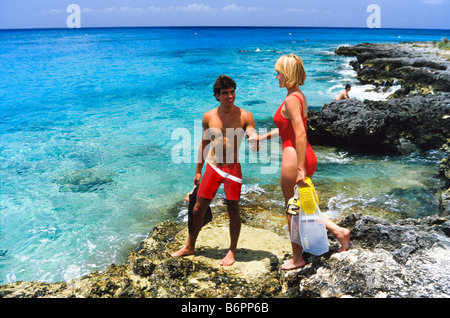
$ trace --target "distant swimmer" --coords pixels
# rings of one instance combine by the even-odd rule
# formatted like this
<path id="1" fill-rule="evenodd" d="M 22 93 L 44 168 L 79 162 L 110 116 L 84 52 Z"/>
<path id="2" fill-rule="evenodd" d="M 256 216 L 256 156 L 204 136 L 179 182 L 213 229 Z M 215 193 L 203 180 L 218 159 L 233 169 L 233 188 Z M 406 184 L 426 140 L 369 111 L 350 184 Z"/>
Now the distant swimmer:
<path id="1" fill-rule="evenodd" d="M 336 98 L 335 101 L 339 101 L 344 100 L 349 98 L 348 92 L 351 90 L 351 86 L 350 84 L 346 84 L 345 89 L 342 91 L 340 93 Z"/>

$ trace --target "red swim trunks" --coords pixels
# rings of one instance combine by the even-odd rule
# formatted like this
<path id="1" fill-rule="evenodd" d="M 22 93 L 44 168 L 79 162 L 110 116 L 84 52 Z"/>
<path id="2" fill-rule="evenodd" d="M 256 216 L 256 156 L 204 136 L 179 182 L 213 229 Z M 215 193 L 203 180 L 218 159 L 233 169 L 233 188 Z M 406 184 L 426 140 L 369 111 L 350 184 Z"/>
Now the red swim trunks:
<path id="1" fill-rule="evenodd" d="M 203 175 L 197 194 L 199 196 L 208 199 L 213 199 L 221 183 L 223 183 L 224 187 L 225 193 L 227 200 L 239 200 L 241 191 L 242 181 L 242 176 L 241 167 L 240 163 L 236 163 L 224 166 L 217 166 L 211 165 L 207 163 L 204 175 Z"/>

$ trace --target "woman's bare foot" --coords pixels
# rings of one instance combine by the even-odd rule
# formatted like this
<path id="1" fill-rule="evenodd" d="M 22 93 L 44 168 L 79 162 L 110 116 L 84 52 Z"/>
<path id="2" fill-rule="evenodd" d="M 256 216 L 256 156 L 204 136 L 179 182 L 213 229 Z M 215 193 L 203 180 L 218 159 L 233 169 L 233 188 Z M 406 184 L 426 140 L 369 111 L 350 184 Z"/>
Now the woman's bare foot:
<path id="1" fill-rule="evenodd" d="M 291 259 L 284 262 L 281 267 L 284 270 L 290 270 L 301 267 L 305 266 L 306 262 L 302 259 L 296 262 L 292 259 Z"/>
<path id="2" fill-rule="evenodd" d="M 230 266 L 234 264 L 235 262 L 235 251 L 229 250 L 225 257 L 224 257 L 220 263 L 220 265 L 225 266 Z"/>
<path id="3" fill-rule="evenodd" d="M 341 228 L 343 229 L 339 232 L 341 233 L 336 234 L 336 238 L 338 239 L 341 244 L 342 248 L 337 251 L 340 252 L 347 251 L 350 247 L 351 246 L 350 239 L 350 230 L 349 230 L 345 228 Z"/>
<path id="4" fill-rule="evenodd" d="M 175 257 L 191 255 L 195 254 L 195 250 L 194 248 L 190 248 L 186 246 L 175 252 L 170 255 L 173 257 Z"/>

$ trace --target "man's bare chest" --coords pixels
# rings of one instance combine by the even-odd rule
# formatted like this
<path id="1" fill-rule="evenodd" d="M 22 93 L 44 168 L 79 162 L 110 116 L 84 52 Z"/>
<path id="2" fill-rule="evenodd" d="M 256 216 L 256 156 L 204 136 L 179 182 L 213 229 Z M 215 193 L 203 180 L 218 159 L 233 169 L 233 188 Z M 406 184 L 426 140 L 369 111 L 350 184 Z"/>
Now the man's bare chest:
<path id="1" fill-rule="evenodd" d="M 223 118 L 217 117 L 210 120 L 209 125 L 208 125 L 210 129 L 223 131 L 224 135 L 227 131 L 234 130 L 241 130 L 245 128 L 245 125 L 243 121 L 240 117 L 236 118 Z"/>

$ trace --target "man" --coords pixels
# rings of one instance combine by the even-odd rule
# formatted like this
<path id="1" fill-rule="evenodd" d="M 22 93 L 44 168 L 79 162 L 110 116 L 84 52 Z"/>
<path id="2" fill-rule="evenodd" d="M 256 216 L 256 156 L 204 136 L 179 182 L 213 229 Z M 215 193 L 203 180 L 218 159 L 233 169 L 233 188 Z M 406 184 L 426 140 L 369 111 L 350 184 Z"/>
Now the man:
<path id="1" fill-rule="evenodd" d="M 171 255 L 175 257 L 195 254 L 195 243 L 203 224 L 203 218 L 221 183 L 223 183 L 227 202 L 227 209 L 230 221 L 230 248 L 220 264 L 226 266 L 234 265 L 241 225 L 239 210 L 239 204 L 242 181 L 241 167 L 239 161 L 239 147 L 246 132 L 249 137 L 256 133 L 254 119 L 251 113 L 234 105 L 236 84 L 234 80 L 224 74 L 217 78 L 213 88 L 214 94 L 220 105 L 204 114 L 202 119 L 203 131 L 202 140 L 199 147 L 198 158 L 194 180 L 194 185 L 199 185 L 196 202 L 193 211 L 192 230 L 184 247 Z M 250 145 L 251 151 L 257 151 L 257 145 L 253 141 Z M 202 170 L 206 158 L 207 162 L 204 175 L 202 179 Z"/>
<path id="2" fill-rule="evenodd" d="M 345 89 L 342 91 L 340 93 L 336 98 L 335 101 L 339 101 L 344 100 L 349 98 L 348 92 L 351 90 L 351 86 L 350 84 L 346 84 Z"/>

